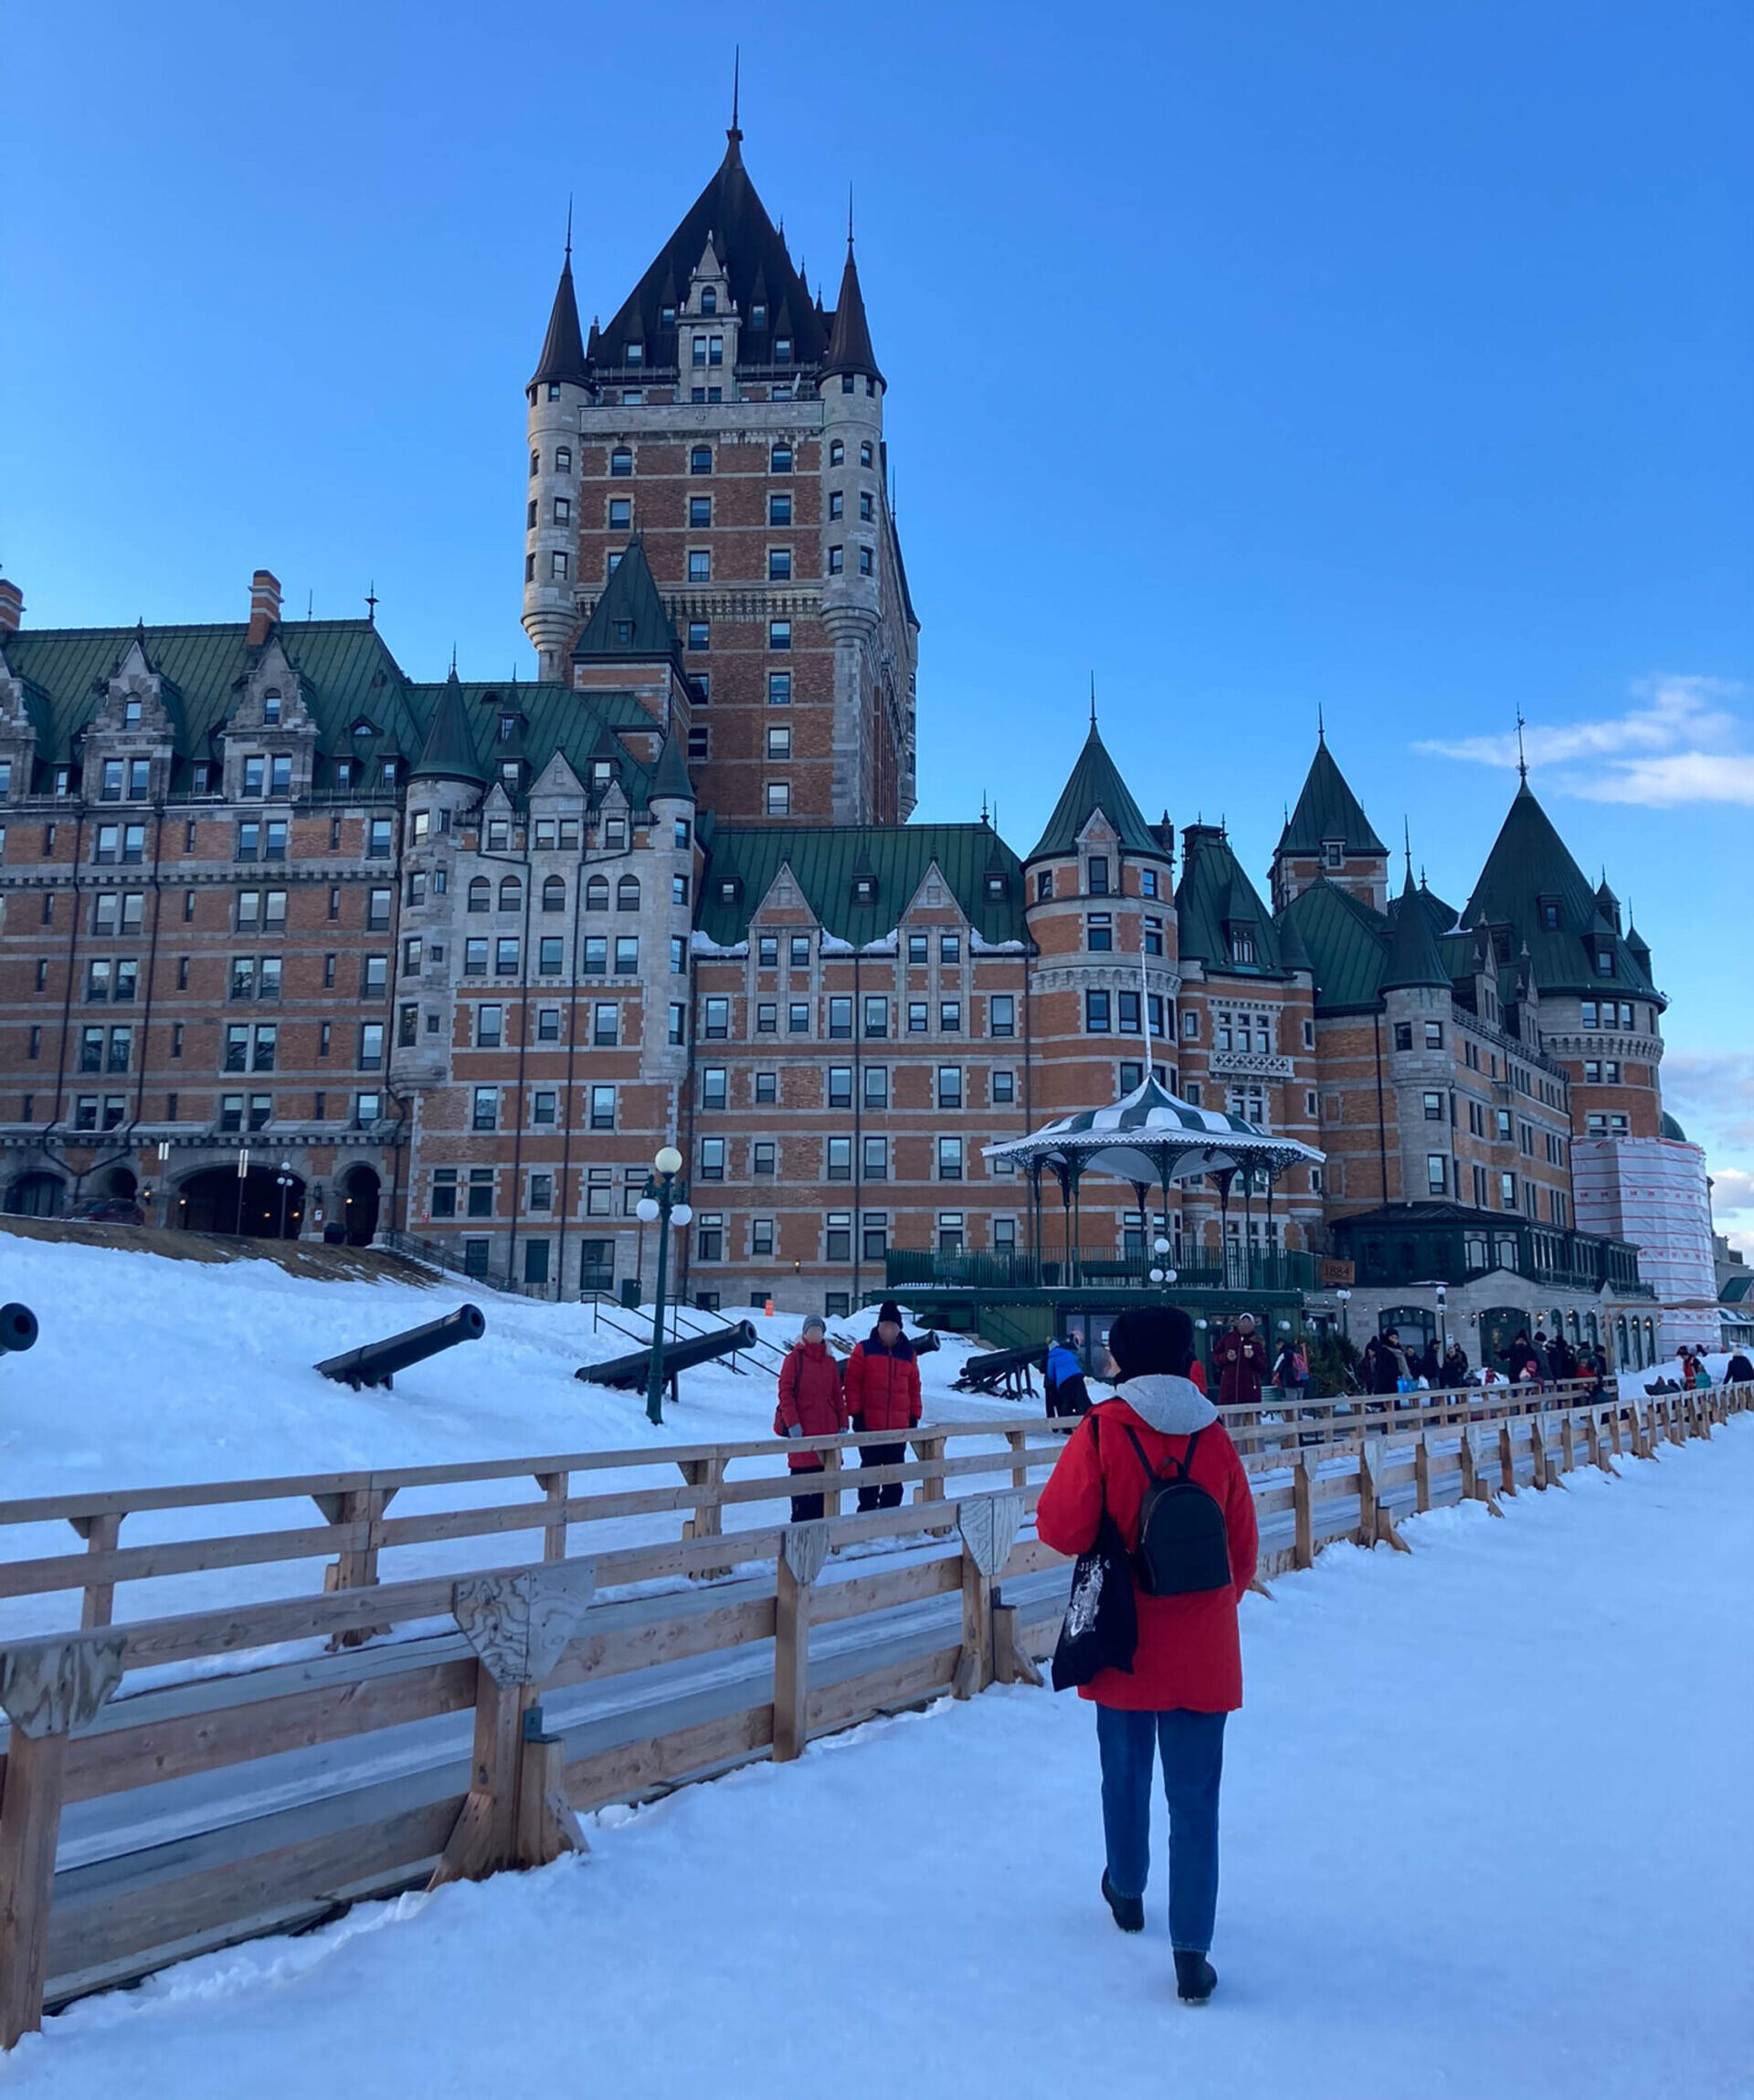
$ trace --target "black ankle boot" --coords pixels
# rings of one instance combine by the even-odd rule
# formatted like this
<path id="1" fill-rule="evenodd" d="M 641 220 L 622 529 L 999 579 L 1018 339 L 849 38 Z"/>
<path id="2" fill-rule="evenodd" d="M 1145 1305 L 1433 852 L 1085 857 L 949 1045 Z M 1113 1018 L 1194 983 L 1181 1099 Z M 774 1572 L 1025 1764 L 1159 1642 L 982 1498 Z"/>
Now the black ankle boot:
<path id="1" fill-rule="evenodd" d="M 1114 1890 L 1105 1869 L 1102 1878 L 1102 1893 L 1110 1908 L 1117 1926 L 1123 1932 L 1136 1933 L 1143 1930 L 1145 1921 L 1142 1897 L 1123 1896 Z"/>
<path id="2" fill-rule="evenodd" d="M 1178 1995 L 1183 2002 L 1203 2005 L 1210 1998 L 1218 1980 L 1216 1972 L 1204 1954 L 1185 1950 L 1175 1950 L 1174 1957 Z"/>

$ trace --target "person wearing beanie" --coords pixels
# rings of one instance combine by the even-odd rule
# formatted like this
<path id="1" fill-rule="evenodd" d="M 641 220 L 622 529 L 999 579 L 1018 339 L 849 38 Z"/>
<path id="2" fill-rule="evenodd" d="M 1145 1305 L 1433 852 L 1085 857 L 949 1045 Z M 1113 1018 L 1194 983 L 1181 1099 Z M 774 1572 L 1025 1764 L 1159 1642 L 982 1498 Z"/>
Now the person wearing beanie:
<path id="1" fill-rule="evenodd" d="M 778 1400 L 774 1421 L 775 1434 L 793 1439 L 840 1434 L 849 1426 L 841 1368 L 826 1345 L 826 1321 L 813 1314 L 805 1319 L 798 1340 L 786 1355 L 778 1377 Z M 800 1523 L 822 1517 L 825 1498 L 819 1493 L 792 1494 L 792 1522 Z M 793 1475 L 823 1470 L 823 1459 L 819 1451 L 794 1451 L 788 1455 L 788 1470 Z"/>
<path id="2" fill-rule="evenodd" d="M 1178 1993 L 1187 2002 L 1204 2003 L 1218 1979 L 1210 1961 L 1218 1888 L 1218 1811 L 1226 1716 L 1242 1704 L 1238 1608 L 1254 1576 L 1259 1544 L 1252 1497 L 1242 1464 L 1215 1409 L 1187 1375 L 1193 1357 L 1193 1329 L 1187 1313 L 1171 1305 L 1126 1309 L 1113 1324 L 1106 1343 L 1119 1378 L 1115 1396 L 1097 1402 L 1074 1430 L 1041 1494 L 1036 1516 L 1040 1538 L 1072 1557 L 1094 1546 L 1106 1509 L 1134 1561 L 1138 1637 L 1131 1672 L 1102 1670 L 1079 1693 L 1095 1704 L 1106 1859 L 1100 1888 L 1120 1930 L 1141 1931 L 1150 1852 L 1150 1800 L 1155 1764 L 1160 1756 L 1169 1817 L 1169 1926 Z M 1185 1466 L 1187 1478 L 1219 1505 L 1228 1548 L 1230 1580 L 1224 1587 L 1184 1594 L 1149 1595 L 1136 1574 L 1142 1505 L 1155 1478 L 1171 1479 Z"/>
<path id="3" fill-rule="evenodd" d="M 915 1354 L 903 1331 L 901 1311 L 893 1301 L 882 1302 L 872 1334 L 854 1348 L 845 1368 L 846 1400 L 854 1430 L 907 1430 L 918 1425 L 923 1412 L 920 1374 Z M 901 1505 L 903 1483 L 899 1480 L 859 1489 L 858 1508 L 861 1513 Z M 900 1465 L 905 1458 L 905 1442 L 896 1441 L 860 1446 L 861 1469 Z"/>

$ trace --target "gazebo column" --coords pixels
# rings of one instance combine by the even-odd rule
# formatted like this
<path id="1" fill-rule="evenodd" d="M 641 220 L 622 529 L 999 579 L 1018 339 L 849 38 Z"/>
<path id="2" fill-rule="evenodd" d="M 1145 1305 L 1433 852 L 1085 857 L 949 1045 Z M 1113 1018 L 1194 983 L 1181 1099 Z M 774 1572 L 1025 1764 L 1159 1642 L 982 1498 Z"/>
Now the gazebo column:
<path id="1" fill-rule="evenodd" d="M 1039 1285 L 1041 1281 L 1042 1256 L 1041 1162 L 1038 1157 L 1030 1161 L 1029 1168 L 1031 1232 L 1035 1282 Z"/>
<path id="2" fill-rule="evenodd" d="M 1167 1148 L 1159 1151 L 1157 1158 L 1162 1195 L 1162 1212 L 1165 1236 L 1168 1238 L 1171 1178 L 1171 1166 L 1170 1156 Z"/>
<path id="3" fill-rule="evenodd" d="M 1081 1162 L 1075 1156 L 1067 1163 L 1070 1186 L 1070 1215 L 1069 1280 L 1074 1282 L 1082 1282 L 1080 1258 L 1081 1220 L 1079 1215 L 1079 1185 L 1081 1175 Z"/>
<path id="4" fill-rule="evenodd" d="M 1064 1232 L 1064 1263 L 1062 1273 L 1062 1281 L 1069 1282 L 1071 1278 L 1072 1253 L 1072 1177 L 1070 1165 L 1055 1163 L 1054 1171 L 1062 1192 Z"/>
<path id="5" fill-rule="evenodd" d="M 1270 1260 L 1274 1251 L 1273 1233 L 1273 1198 L 1275 1177 L 1270 1166 L 1265 1169 L 1266 1180 L 1266 1217 L 1264 1239 L 1265 1242 L 1264 1252 Z"/>
<path id="6" fill-rule="evenodd" d="M 1244 1230 L 1242 1234 L 1244 1290 L 1252 1290 L 1253 1280 L 1252 1225 L 1252 1205 L 1253 1167 L 1251 1163 L 1242 1169 L 1244 1183 Z"/>
<path id="7" fill-rule="evenodd" d="M 1220 1237 L 1219 1241 L 1220 1265 L 1223 1289 L 1230 1288 L 1228 1259 L 1228 1203 L 1231 1185 L 1236 1170 L 1233 1166 L 1216 1172 L 1214 1177 L 1218 1183 L 1220 1202 Z"/>
<path id="8" fill-rule="evenodd" d="M 1153 1260 L 1152 1245 L 1153 1236 L 1148 1206 L 1149 1183 L 1136 1181 L 1130 1184 L 1134 1190 L 1141 1219 L 1142 1232 L 1141 1258 L 1142 1263 L 1140 1281 L 1142 1285 L 1148 1283 Z"/>

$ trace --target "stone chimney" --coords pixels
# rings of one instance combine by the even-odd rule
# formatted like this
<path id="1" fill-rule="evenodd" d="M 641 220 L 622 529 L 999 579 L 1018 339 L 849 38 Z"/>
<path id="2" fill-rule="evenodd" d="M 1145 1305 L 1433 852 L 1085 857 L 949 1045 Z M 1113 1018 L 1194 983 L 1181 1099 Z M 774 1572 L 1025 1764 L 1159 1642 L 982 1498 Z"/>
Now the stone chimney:
<path id="1" fill-rule="evenodd" d="M 259 568 L 252 575 L 249 622 L 247 639 L 251 647 L 260 646 L 280 619 L 281 590 L 279 581 L 270 572 Z"/>
<path id="2" fill-rule="evenodd" d="M 7 578 L 0 577 L 0 637 L 16 633 L 21 626 L 24 604 L 21 589 L 16 583 Z"/>

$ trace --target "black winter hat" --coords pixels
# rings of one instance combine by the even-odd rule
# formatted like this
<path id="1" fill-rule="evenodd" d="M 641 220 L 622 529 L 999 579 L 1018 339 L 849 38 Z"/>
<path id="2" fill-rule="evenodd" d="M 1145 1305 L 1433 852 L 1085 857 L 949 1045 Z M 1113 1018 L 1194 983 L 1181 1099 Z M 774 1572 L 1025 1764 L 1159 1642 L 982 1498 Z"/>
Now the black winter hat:
<path id="1" fill-rule="evenodd" d="M 893 1301 L 884 1301 L 880 1306 L 877 1316 L 877 1325 L 886 1322 L 893 1322 L 899 1328 L 904 1325 L 901 1311 Z"/>
<path id="2" fill-rule="evenodd" d="M 1127 1308 L 1111 1325 L 1107 1345 L 1123 1379 L 1151 1374 L 1186 1375 L 1194 1352 L 1192 1322 L 1186 1311 L 1173 1305 Z"/>

